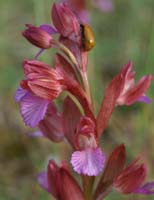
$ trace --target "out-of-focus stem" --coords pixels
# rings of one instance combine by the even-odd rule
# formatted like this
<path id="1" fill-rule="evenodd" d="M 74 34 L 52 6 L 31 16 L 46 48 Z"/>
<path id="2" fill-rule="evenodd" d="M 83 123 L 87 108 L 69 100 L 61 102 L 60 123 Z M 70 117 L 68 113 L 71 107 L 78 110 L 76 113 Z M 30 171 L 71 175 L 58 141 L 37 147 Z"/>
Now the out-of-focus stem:
<path id="1" fill-rule="evenodd" d="M 78 63 L 75 57 L 71 51 L 64 45 L 62 43 L 58 43 L 59 48 L 64 52 L 73 63 L 77 68 L 78 64 Z"/>
<path id="2" fill-rule="evenodd" d="M 105 191 L 104 191 L 99 197 L 97 193 L 94 194 L 92 200 L 105 200 L 105 197 L 112 191 L 112 187 L 110 187 Z"/>
<path id="3" fill-rule="evenodd" d="M 89 83 L 87 73 L 87 71 L 84 71 L 78 70 L 78 63 L 75 57 L 71 51 L 64 45 L 61 43 L 57 43 L 57 44 L 61 50 L 65 53 L 75 66 L 79 73 L 82 79 L 83 84 L 84 88 L 85 91 L 88 97 L 89 101 L 91 105 L 92 111 L 93 109 L 93 107 L 91 95 Z"/>

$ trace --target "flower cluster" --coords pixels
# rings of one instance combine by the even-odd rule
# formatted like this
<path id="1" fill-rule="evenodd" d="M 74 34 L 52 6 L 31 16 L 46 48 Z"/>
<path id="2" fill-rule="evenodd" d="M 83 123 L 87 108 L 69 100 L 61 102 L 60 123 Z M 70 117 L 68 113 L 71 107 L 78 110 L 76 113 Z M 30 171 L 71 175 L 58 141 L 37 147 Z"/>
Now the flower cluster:
<path id="1" fill-rule="evenodd" d="M 70 162 L 75 172 L 82 176 L 83 182 L 83 188 L 81 188 L 75 179 L 71 174 L 68 164 L 63 161 L 60 166 L 56 164 L 54 160 L 50 160 L 48 164 L 47 172 L 40 173 L 38 180 L 41 186 L 59 200 L 75 200 L 102 199 L 114 189 L 125 194 L 133 193 L 148 194 L 154 194 L 154 182 L 144 184 L 146 173 L 146 168 L 145 164 L 139 164 L 139 159 L 136 159 L 127 166 L 125 166 L 126 154 L 124 145 L 119 145 L 111 154 L 108 158 L 99 146 L 100 138 L 110 118 L 112 113 L 117 106 L 130 105 L 140 101 L 149 103 L 149 99 L 145 94 L 151 82 L 152 76 L 147 74 L 141 78 L 138 83 L 135 83 L 135 74 L 132 70 L 132 61 L 128 62 L 109 84 L 105 91 L 103 101 L 97 116 L 94 115 L 93 104 L 87 74 L 87 69 L 88 51 L 94 46 L 95 42 L 94 34 L 88 24 L 81 24 L 76 15 L 70 8 L 67 3 L 54 3 L 52 9 L 51 15 L 54 26 L 43 24 L 38 27 L 28 24 L 27 29 L 23 32 L 23 36 L 32 44 L 41 48 L 33 60 L 23 60 L 23 67 L 25 75 L 25 79 L 20 81 L 20 85 L 16 92 L 16 100 L 20 105 L 20 110 L 25 124 L 33 128 L 38 127 L 37 137 L 39 135 L 46 137 L 53 142 L 65 142 L 66 140 L 71 147 L 73 152 L 70 159 Z M 41 53 L 50 48 L 57 48 L 57 53 L 52 67 L 38 60 Z M 63 102 L 62 109 L 60 111 L 54 101 L 61 93 L 67 91 L 67 95 Z M 94 178 L 102 173 L 100 180 L 93 191 Z"/>

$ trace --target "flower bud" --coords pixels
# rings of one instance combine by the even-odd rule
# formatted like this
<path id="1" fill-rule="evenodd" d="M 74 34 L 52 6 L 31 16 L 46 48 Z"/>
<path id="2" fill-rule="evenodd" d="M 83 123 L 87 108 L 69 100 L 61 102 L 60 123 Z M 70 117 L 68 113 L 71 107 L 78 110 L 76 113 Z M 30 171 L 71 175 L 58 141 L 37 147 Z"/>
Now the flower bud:
<path id="1" fill-rule="evenodd" d="M 51 35 L 41 28 L 40 27 L 36 27 L 31 25 L 26 25 L 27 27 L 27 29 L 22 33 L 25 38 L 31 43 L 36 46 L 44 49 L 47 49 L 51 47 L 51 42 L 53 39 Z"/>
<path id="2" fill-rule="evenodd" d="M 82 191 L 80 187 L 77 183 L 73 177 L 70 173 L 68 167 L 64 161 L 62 162 L 61 166 L 59 166 L 53 161 L 55 160 L 50 160 L 48 164 L 48 168 L 47 172 L 43 173 L 42 172 L 38 178 L 39 183 L 43 188 L 49 192 L 58 200 L 84 200 L 83 192 Z"/>
<path id="3" fill-rule="evenodd" d="M 60 32 L 63 37 L 65 37 L 69 38 L 69 39 L 74 41 L 78 41 L 78 40 L 80 36 L 80 25 L 76 17 L 70 9 L 66 3 L 60 3 L 58 4 L 54 4 L 52 10 L 52 17 L 53 23 L 58 31 Z"/>
<path id="4" fill-rule="evenodd" d="M 138 164 L 137 161 L 139 160 L 135 160 L 127 167 L 114 179 L 113 184 L 116 189 L 122 193 L 126 194 L 131 193 L 136 189 L 142 185 L 145 179 L 146 175 L 146 166 L 143 164 Z"/>

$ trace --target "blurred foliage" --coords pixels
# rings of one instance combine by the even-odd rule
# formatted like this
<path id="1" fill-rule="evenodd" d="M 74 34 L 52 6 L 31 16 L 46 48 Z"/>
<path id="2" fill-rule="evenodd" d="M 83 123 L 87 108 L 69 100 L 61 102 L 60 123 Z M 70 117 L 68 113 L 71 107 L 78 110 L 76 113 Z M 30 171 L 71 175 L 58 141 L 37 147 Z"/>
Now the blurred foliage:
<path id="1" fill-rule="evenodd" d="M 24 126 L 18 108 L 14 101 L 14 94 L 19 81 L 23 77 L 22 64 L 22 60 L 26 58 L 32 59 L 38 50 L 21 37 L 21 33 L 24 28 L 24 24 L 29 23 L 37 25 L 44 23 L 50 23 L 50 16 L 51 0 L 11 0 L 0 0 L 0 10 L 1 14 L 0 23 L 1 32 L 0 43 L 0 133 L 0 194 L 0 199 L 6 200 L 33 199 L 46 200 L 51 199 L 50 195 L 41 189 L 36 182 L 36 176 L 39 171 L 46 168 L 47 161 L 49 157 L 53 157 L 58 160 L 61 158 L 66 158 L 66 152 L 70 152 L 65 144 L 56 145 L 45 139 L 38 139 L 29 137 L 27 133 L 34 131 Z M 148 73 L 154 73 L 154 0 L 113 0 L 115 7 L 114 11 L 110 13 L 103 13 L 89 6 L 89 10 L 91 14 L 91 25 L 95 32 L 97 44 L 95 48 L 90 52 L 88 69 L 93 96 L 95 100 L 95 107 L 97 112 L 103 97 L 103 92 L 107 84 L 113 77 L 129 59 L 133 60 L 135 70 L 138 78 Z M 127 150 L 128 161 L 140 155 L 142 156 L 148 167 L 148 176 L 149 180 L 154 179 L 154 171 L 153 167 L 154 163 L 154 114 L 153 116 L 154 106 L 152 102 L 150 105 L 136 104 L 130 107 L 121 107 L 116 109 L 102 138 L 101 144 L 104 151 L 108 153 L 117 145 L 121 143 L 125 143 Z M 106 200 L 117 200 L 120 198 L 133 200 L 142 199 L 154 199 L 154 197 L 131 196 L 133 195 L 123 196 L 113 192 Z M 53 50 L 47 52 L 40 58 L 52 63 Z M 153 84 L 148 93 L 149 97 L 154 98 Z"/>

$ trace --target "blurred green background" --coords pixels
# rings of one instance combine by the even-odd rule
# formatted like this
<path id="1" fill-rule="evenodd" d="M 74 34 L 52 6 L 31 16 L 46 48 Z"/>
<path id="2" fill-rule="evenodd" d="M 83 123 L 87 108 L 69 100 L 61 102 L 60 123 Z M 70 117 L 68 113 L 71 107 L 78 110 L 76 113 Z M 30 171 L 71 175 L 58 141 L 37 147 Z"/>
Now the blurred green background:
<path id="1" fill-rule="evenodd" d="M 29 23 L 36 25 L 44 23 L 50 23 L 50 16 L 52 0 L 0 0 L 0 98 L 0 200 L 29 200 L 34 199 L 45 200 L 52 199 L 51 196 L 41 189 L 36 182 L 37 173 L 46 168 L 47 161 L 51 156 L 58 160 L 65 158 L 69 150 L 66 144 L 54 144 L 46 139 L 30 138 L 27 133 L 34 131 L 25 126 L 21 118 L 18 105 L 14 101 L 14 94 L 19 82 L 23 77 L 22 64 L 22 60 L 26 58 L 32 59 L 37 51 L 37 48 L 32 46 L 22 37 L 21 33 L 24 29 L 24 24 Z M 154 72 L 154 0 L 113 0 L 114 6 L 114 10 L 109 13 L 104 13 L 92 7 L 89 0 L 88 3 L 89 11 L 91 15 L 91 25 L 95 33 L 97 45 L 90 53 L 89 58 L 89 77 L 93 95 L 95 102 L 95 108 L 97 112 L 101 103 L 104 89 L 115 74 L 119 72 L 123 64 L 127 63 L 131 59 L 133 61 L 136 72 L 137 79 L 145 74 Z M 153 103 L 146 105 L 139 103 L 129 107 L 121 107 L 116 109 L 102 138 L 101 144 L 104 151 L 108 153 L 116 146 L 121 143 L 125 143 L 127 151 L 127 155 L 128 161 L 141 155 L 148 168 L 148 180 L 154 180 L 154 107 Z M 125 196 L 114 193 L 105 199 L 110 200 L 128 199 L 133 200 L 150 199 L 154 199 L 154 197 L 147 196 L 147 197 L 131 195 Z M 51 49 L 40 58 L 52 62 L 53 51 Z M 153 84 L 147 93 L 150 98 L 154 98 Z"/>

